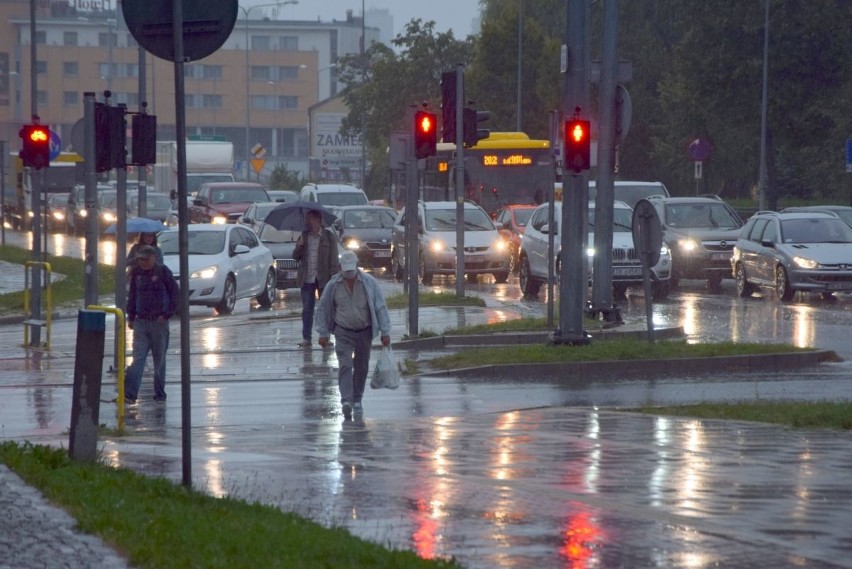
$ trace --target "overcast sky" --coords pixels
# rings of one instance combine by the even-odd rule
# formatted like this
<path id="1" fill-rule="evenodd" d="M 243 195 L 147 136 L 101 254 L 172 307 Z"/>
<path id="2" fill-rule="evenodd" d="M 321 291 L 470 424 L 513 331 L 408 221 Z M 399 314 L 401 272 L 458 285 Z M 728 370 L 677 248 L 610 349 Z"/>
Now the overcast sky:
<path id="1" fill-rule="evenodd" d="M 472 33 L 472 23 L 479 13 L 479 0 L 363 0 L 364 7 L 368 13 L 372 9 L 388 9 L 394 19 L 393 37 L 403 32 L 404 26 L 413 18 L 419 18 L 425 21 L 434 20 L 436 23 L 435 32 L 445 32 L 452 28 L 455 38 L 462 39 Z M 315 20 L 319 17 L 321 21 L 345 20 L 347 10 L 351 10 L 355 16 L 361 16 L 362 0 L 302 0 L 298 0 L 299 4 L 282 6 L 279 10 L 278 20 Z M 239 3 L 246 6 L 272 3 L 270 0 L 243 0 Z M 251 18 L 257 17 L 258 9 L 253 12 Z M 370 25 L 369 16 L 366 23 Z"/>

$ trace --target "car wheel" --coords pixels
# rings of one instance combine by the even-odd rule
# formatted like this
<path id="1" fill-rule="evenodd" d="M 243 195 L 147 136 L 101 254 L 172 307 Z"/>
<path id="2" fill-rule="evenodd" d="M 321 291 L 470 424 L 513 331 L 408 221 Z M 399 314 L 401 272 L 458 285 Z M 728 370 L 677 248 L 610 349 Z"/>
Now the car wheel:
<path id="1" fill-rule="evenodd" d="M 222 299 L 216 307 L 216 310 L 219 315 L 230 314 L 233 312 L 236 302 L 236 284 L 233 276 L 228 276 L 225 282 Z"/>
<path id="2" fill-rule="evenodd" d="M 652 283 L 652 299 L 655 301 L 665 301 L 670 293 L 670 286 L 668 281 L 659 281 Z"/>
<path id="3" fill-rule="evenodd" d="M 719 292 L 721 289 L 722 275 L 718 273 L 711 273 L 706 280 L 707 290 L 711 292 Z"/>
<path id="4" fill-rule="evenodd" d="M 507 282 L 509 277 L 509 272 L 499 272 L 493 274 L 496 283 L 499 284 L 503 284 Z"/>
<path id="5" fill-rule="evenodd" d="M 542 284 L 531 276 L 529 262 L 527 257 L 522 256 L 520 260 L 519 279 L 520 288 L 524 296 L 536 296 L 538 293 L 541 285 Z"/>
<path id="6" fill-rule="evenodd" d="M 789 301 L 793 298 L 795 291 L 790 285 L 787 273 L 783 266 L 777 266 L 775 273 L 775 291 L 781 301 Z"/>
<path id="7" fill-rule="evenodd" d="M 273 303 L 277 294 L 276 285 L 276 274 L 273 269 L 269 269 L 267 273 L 265 286 L 263 291 L 256 299 L 259 305 L 264 308 L 269 308 Z"/>
<path id="8" fill-rule="evenodd" d="M 427 286 L 432 284 L 433 277 L 432 273 L 427 271 L 425 261 L 421 256 L 419 263 L 419 274 L 420 280 L 422 284 Z"/>
<path id="9" fill-rule="evenodd" d="M 403 269 L 398 257 L 398 251 L 395 249 L 392 254 L 391 269 L 392 275 L 397 281 L 402 280 L 403 276 Z"/>
<path id="10" fill-rule="evenodd" d="M 739 297 L 744 298 L 750 297 L 754 291 L 754 287 L 748 281 L 746 275 L 744 266 L 741 263 L 736 265 L 735 274 L 736 289 Z"/>

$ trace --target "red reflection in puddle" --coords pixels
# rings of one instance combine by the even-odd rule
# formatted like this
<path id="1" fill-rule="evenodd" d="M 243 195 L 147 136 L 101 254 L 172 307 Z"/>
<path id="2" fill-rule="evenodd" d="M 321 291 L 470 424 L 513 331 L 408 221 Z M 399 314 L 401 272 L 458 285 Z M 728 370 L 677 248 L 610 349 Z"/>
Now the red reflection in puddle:
<path id="1" fill-rule="evenodd" d="M 604 537 L 601 529 L 595 525 L 590 515 L 585 511 L 569 517 L 568 526 L 564 533 L 564 543 L 560 550 L 560 554 L 567 558 L 568 563 L 566 567 L 570 569 L 587 569 L 590 561 L 595 554 Z"/>

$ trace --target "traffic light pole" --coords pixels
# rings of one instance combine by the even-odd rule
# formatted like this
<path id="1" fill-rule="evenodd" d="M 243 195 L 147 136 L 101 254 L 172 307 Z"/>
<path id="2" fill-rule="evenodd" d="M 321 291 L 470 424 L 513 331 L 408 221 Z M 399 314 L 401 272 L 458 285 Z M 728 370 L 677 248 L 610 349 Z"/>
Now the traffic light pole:
<path id="1" fill-rule="evenodd" d="M 42 195 L 41 180 L 41 170 L 29 169 L 31 197 L 32 219 L 32 260 L 42 262 L 42 222 L 41 215 L 42 211 L 41 204 Z M 41 298 L 42 282 L 41 275 L 43 267 L 37 264 L 32 267 L 31 311 L 30 318 L 34 321 L 42 320 L 41 313 Z M 30 346 L 39 346 L 41 342 L 40 338 L 41 326 L 31 326 Z"/>
<path id="2" fill-rule="evenodd" d="M 416 338 L 419 334 L 419 287 L 418 283 L 419 261 L 419 248 L 418 199 L 419 195 L 417 161 L 415 147 L 415 133 L 412 132 L 407 148 L 406 171 L 407 176 L 405 233 L 405 241 L 406 269 L 405 274 L 409 303 L 408 311 L 409 317 L 409 336 Z M 416 108 L 412 107 L 409 113 L 409 125 L 415 125 Z"/>
<path id="3" fill-rule="evenodd" d="M 95 92 L 84 92 L 84 155 L 85 181 L 84 204 L 87 214 L 85 224 L 85 269 L 84 306 L 99 305 L 98 299 L 98 227 L 96 161 L 95 132 Z"/>
<path id="4" fill-rule="evenodd" d="M 457 64 L 456 71 L 456 111 L 455 115 L 456 123 L 456 151 L 455 170 L 456 178 L 455 183 L 456 193 L 456 293 L 458 298 L 463 298 L 465 294 L 464 240 L 464 202 L 465 198 L 464 177 L 464 133 L 463 110 L 465 101 L 463 75 L 463 64 Z"/>

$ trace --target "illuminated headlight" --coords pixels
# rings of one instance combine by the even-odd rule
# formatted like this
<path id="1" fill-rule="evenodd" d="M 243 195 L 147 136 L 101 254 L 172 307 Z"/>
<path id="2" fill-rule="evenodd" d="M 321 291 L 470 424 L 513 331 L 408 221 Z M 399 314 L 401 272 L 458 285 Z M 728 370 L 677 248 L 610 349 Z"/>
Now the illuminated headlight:
<path id="1" fill-rule="evenodd" d="M 361 245 L 361 244 L 358 240 L 354 239 L 351 239 L 347 241 L 346 240 L 345 247 L 351 250 L 355 250 L 360 249 Z"/>
<path id="2" fill-rule="evenodd" d="M 493 246 L 496 251 L 500 252 L 504 252 L 507 250 L 507 246 L 506 242 L 502 239 L 499 239 L 495 241 Z"/>
<path id="3" fill-rule="evenodd" d="M 56 211 L 52 212 L 52 216 L 55 220 L 60 221 L 64 220 L 65 216 L 64 212 Z"/>
<path id="4" fill-rule="evenodd" d="M 192 272 L 190 275 L 190 279 L 210 279 L 214 278 L 217 272 L 217 266 L 211 266 Z"/>
<path id="5" fill-rule="evenodd" d="M 28 217 L 32 218 L 33 216 L 34 218 L 34 213 L 32 211 L 28 211 Z"/>
<path id="6" fill-rule="evenodd" d="M 441 252 L 446 249 L 446 245 L 443 241 L 439 240 L 433 240 L 428 244 L 428 249 L 433 252 Z"/>
<path id="7" fill-rule="evenodd" d="M 690 253 L 694 251 L 699 248 L 699 244 L 696 240 L 692 239 L 685 239 L 680 241 L 679 242 L 679 246 L 681 250 L 687 253 Z"/>
<path id="8" fill-rule="evenodd" d="M 84 218 L 87 217 L 88 213 L 86 209 L 83 209 L 78 212 L 79 216 Z"/>
<path id="9" fill-rule="evenodd" d="M 668 247 L 664 242 L 661 247 L 660 253 L 662 257 L 670 255 L 670 251 Z"/>
<path id="10" fill-rule="evenodd" d="M 212 218 L 211 221 L 212 224 L 223 224 L 221 225 L 227 224 L 227 216 L 217 215 Z"/>
<path id="11" fill-rule="evenodd" d="M 102 212 L 101 216 L 104 221 L 109 223 L 113 223 L 117 220 L 116 215 L 111 212 Z"/>
<path id="12" fill-rule="evenodd" d="M 587 257 L 593 258 L 595 254 L 595 250 L 594 247 L 588 247 L 586 250 Z"/>
<path id="13" fill-rule="evenodd" d="M 808 269 L 816 269 L 820 267 L 819 263 L 811 259 L 804 258 L 800 257 L 793 257 L 792 261 L 796 265 L 801 268 Z"/>

